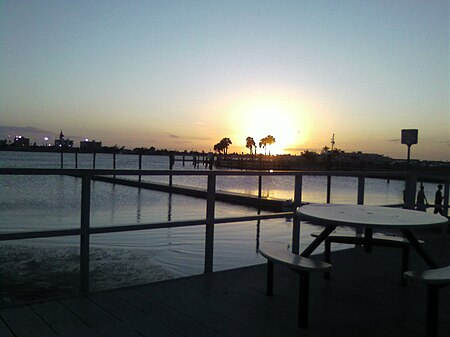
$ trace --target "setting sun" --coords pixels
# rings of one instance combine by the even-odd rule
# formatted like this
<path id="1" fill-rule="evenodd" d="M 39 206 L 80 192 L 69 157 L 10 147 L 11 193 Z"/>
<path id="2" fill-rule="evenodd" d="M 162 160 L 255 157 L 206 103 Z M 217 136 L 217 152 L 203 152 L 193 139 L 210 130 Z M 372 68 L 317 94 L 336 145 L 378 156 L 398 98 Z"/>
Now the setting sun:
<path id="1" fill-rule="evenodd" d="M 245 142 L 246 137 L 253 137 L 257 146 L 257 153 L 264 153 L 264 148 L 259 148 L 258 143 L 264 137 L 271 135 L 275 138 L 276 142 L 267 147 L 267 154 L 280 154 L 298 152 L 294 150 L 306 141 L 308 137 L 308 121 L 303 107 L 299 103 L 277 97 L 275 98 L 266 98 L 254 99 L 241 103 L 234 109 L 231 122 L 234 129 L 234 144 L 242 143 L 244 152 L 248 151 L 245 147 Z"/>

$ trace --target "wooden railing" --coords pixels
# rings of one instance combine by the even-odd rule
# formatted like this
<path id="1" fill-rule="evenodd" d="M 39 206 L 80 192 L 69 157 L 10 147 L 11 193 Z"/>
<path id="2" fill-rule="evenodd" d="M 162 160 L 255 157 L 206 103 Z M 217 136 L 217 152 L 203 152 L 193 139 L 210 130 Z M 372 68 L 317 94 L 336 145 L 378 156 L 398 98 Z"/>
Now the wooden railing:
<path id="1" fill-rule="evenodd" d="M 357 194 L 357 204 L 364 204 L 365 184 L 365 178 L 373 178 L 397 180 L 405 180 L 404 207 L 413 209 L 415 205 L 416 186 L 418 181 L 440 181 L 444 186 L 444 211 L 448 216 L 449 189 L 450 177 L 438 177 L 433 175 L 399 172 L 365 172 L 335 171 L 210 171 L 145 170 L 77 169 L 43 169 L 21 168 L 0 168 L 0 175 L 64 175 L 80 177 L 82 181 L 81 192 L 81 217 L 79 229 L 68 229 L 6 233 L 0 234 L 0 241 L 80 235 L 80 292 L 85 293 L 89 292 L 89 261 L 90 235 L 130 231 L 204 225 L 206 226 L 205 239 L 204 273 L 211 273 L 213 269 L 214 235 L 214 225 L 217 224 L 279 218 L 293 217 L 293 224 L 292 247 L 294 252 L 298 254 L 300 239 L 300 221 L 295 215 L 295 208 L 302 204 L 302 194 L 303 176 L 327 176 L 327 193 L 326 202 L 330 203 L 331 187 L 331 180 L 333 176 L 358 177 Z M 207 176 L 207 197 L 205 218 L 194 220 L 101 227 L 92 228 L 90 224 L 91 181 L 93 177 L 98 175 L 109 176 L 117 175 L 128 176 Z M 258 197 L 261 198 L 262 176 L 294 176 L 294 197 L 291 211 L 267 214 L 235 217 L 215 218 L 215 206 L 216 180 L 217 176 L 258 176 Z"/>

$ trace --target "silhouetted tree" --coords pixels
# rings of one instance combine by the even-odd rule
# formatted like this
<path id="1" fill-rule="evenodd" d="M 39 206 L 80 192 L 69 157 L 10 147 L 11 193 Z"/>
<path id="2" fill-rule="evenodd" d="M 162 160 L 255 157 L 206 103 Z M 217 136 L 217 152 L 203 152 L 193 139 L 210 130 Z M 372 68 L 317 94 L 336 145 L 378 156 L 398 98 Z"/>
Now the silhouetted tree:
<path id="1" fill-rule="evenodd" d="M 329 151 L 329 147 L 325 145 L 322 149 L 321 152 L 321 154 L 327 153 Z"/>
<path id="2" fill-rule="evenodd" d="M 266 150 L 268 145 L 271 145 L 275 143 L 276 141 L 274 137 L 270 135 L 267 136 L 262 138 L 259 143 L 259 148 L 264 147 L 265 153 L 266 156 Z"/>
<path id="3" fill-rule="evenodd" d="M 221 148 L 224 152 L 224 154 L 227 154 L 229 145 L 233 144 L 232 143 L 231 139 L 226 137 L 222 139 L 219 143 Z"/>
<path id="4" fill-rule="evenodd" d="M 220 155 L 222 150 L 223 150 L 220 143 L 218 143 L 214 145 L 213 149 L 214 151 L 219 153 Z"/>
<path id="5" fill-rule="evenodd" d="M 253 154 L 253 150 L 252 152 L 253 147 L 255 147 L 255 153 L 256 151 L 256 145 L 254 139 L 251 137 L 247 137 L 246 140 L 246 147 L 249 148 L 251 156 Z"/>

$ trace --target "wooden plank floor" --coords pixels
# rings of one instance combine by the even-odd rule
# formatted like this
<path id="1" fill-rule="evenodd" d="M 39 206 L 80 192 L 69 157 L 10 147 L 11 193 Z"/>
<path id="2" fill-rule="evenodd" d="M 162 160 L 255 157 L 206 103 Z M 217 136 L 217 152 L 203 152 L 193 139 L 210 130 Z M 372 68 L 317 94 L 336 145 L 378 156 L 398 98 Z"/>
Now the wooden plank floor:
<path id="1" fill-rule="evenodd" d="M 332 253 L 334 267 L 331 280 L 325 280 L 318 274 L 311 276 L 310 328 L 304 330 L 296 326 L 297 295 L 297 275 L 287 268 L 275 266 L 275 296 L 265 297 L 265 265 L 254 266 L 216 273 L 206 276 L 201 275 L 140 286 L 113 290 L 1 309 L 0 314 L 0 337 L 66 336 L 70 337 L 89 336 L 175 336 L 209 337 L 222 336 L 238 337 L 243 336 L 313 336 L 318 337 L 333 336 L 420 337 L 425 336 L 425 305 L 426 293 L 424 285 L 410 283 L 406 288 L 399 284 L 401 253 L 398 249 L 375 247 L 374 252 L 366 255 L 360 247 Z M 429 239 L 425 238 L 427 249 L 440 265 L 450 264 L 450 240 L 448 236 Z M 439 337 L 450 336 L 450 287 L 441 289 Z M 411 253 L 411 268 L 422 269 L 427 268 L 416 254 Z"/>

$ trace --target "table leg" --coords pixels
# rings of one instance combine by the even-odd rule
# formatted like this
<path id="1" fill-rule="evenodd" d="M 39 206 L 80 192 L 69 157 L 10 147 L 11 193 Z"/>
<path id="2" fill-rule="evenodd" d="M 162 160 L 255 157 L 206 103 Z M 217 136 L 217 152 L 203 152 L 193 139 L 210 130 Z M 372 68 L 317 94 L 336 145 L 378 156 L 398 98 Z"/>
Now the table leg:
<path id="1" fill-rule="evenodd" d="M 296 216 L 294 216 L 293 221 L 292 243 L 292 252 L 295 254 L 299 254 L 300 240 L 300 219 Z"/>
<path id="2" fill-rule="evenodd" d="M 429 266 L 429 267 L 434 269 L 438 267 L 431 258 L 425 251 L 421 246 L 417 239 L 410 230 L 406 229 L 401 230 L 401 231 L 406 239 L 410 242 L 411 245 L 425 261 Z"/>
<path id="3" fill-rule="evenodd" d="M 320 244 L 334 231 L 337 226 L 338 225 L 328 225 L 310 244 L 300 255 L 304 257 L 309 257 Z"/>
<path id="4" fill-rule="evenodd" d="M 368 253 L 372 252 L 372 247 L 373 229 L 371 228 L 366 227 L 365 230 L 364 240 L 364 244 L 365 252 Z"/>

